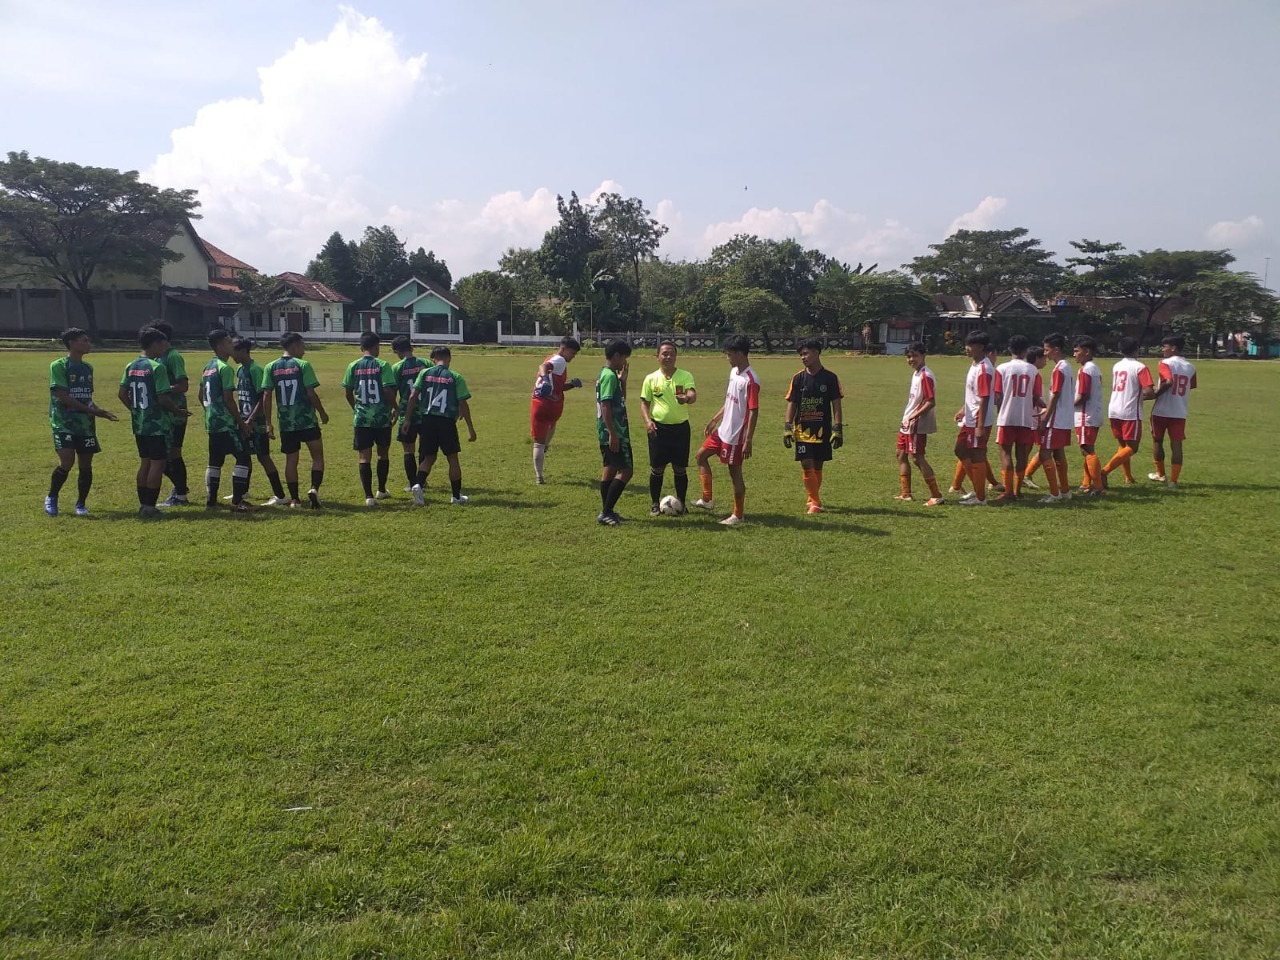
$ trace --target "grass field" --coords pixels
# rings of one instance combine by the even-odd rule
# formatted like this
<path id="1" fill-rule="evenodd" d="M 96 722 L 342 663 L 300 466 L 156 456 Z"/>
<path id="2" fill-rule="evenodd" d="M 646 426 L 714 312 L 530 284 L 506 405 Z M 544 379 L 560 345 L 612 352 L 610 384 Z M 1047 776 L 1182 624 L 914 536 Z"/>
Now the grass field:
<path id="1" fill-rule="evenodd" d="M 743 529 L 724 530 L 709 515 L 649 519 L 643 467 L 618 509 L 634 521 L 616 530 L 597 526 L 599 462 L 591 398 L 571 392 L 542 488 L 531 485 L 526 402 L 538 356 L 461 352 L 454 363 L 471 384 L 479 442 L 462 450 L 468 506 L 450 507 L 442 473 L 418 511 L 403 493 L 376 511 L 363 508 L 339 377 L 353 349 L 312 350 L 328 409 L 326 510 L 209 515 L 196 507 L 147 525 L 135 520 L 135 454 L 127 423 L 101 423 L 92 518 L 44 517 L 40 505 L 54 461 L 46 422 L 48 353 L 0 354 L 3 626 L 0 673 L 0 952 L 4 957 L 1273 957 L 1280 954 L 1280 610 L 1278 364 L 1201 363 L 1181 492 L 1144 483 L 1097 502 L 970 511 L 897 503 L 893 442 L 910 372 L 902 358 L 826 358 L 845 383 L 848 442 L 826 474 L 827 515 L 806 518 L 799 470 L 778 438 L 793 357 L 756 359 L 765 393 Z M 714 413 L 726 379 L 723 357 L 689 359 L 702 391 L 695 422 Z M 965 360 L 936 360 L 944 415 L 958 405 Z M 111 403 L 125 354 L 95 354 L 99 403 Z M 193 481 L 203 476 L 204 430 L 193 420 L 186 451 Z M 941 475 L 952 467 L 948 424 L 930 455 Z M 601 360 L 589 350 L 570 369 L 589 382 Z M 638 383 L 650 360 L 634 357 L 631 401 L 638 422 Z"/>

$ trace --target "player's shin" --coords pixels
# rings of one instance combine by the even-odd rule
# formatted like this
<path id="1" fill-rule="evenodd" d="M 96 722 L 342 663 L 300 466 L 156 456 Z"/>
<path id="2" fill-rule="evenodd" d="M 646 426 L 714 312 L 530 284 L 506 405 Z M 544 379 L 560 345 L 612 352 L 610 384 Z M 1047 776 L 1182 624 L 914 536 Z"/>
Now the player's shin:
<path id="1" fill-rule="evenodd" d="M 69 476 L 69 471 L 59 466 L 54 468 L 52 473 L 48 496 L 56 498 Z"/>
<path id="2" fill-rule="evenodd" d="M 206 470 L 205 479 L 207 495 L 206 506 L 214 506 L 217 502 L 221 473 L 221 466 L 209 465 Z"/>
<path id="3" fill-rule="evenodd" d="M 415 481 L 415 476 L 417 469 L 417 461 L 414 454 L 411 452 L 403 454 L 403 464 L 407 481 L 411 486 Z"/>
<path id="4" fill-rule="evenodd" d="M 232 471 L 232 503 L 238 505 L 242 503 L 249 490 L 252 466 L 252 462 L 247 454 L 239 458 Z"/>
<path id="5" fill-rule="evenodd" d="M 688 479 L 687 470 L 680 470 L 676 471 L 673 467 L 673 477 L 676 496 L 682 504 L 687 503 L 688 483 Z"/>
<path id="6" fill-rule="evenodd" d="M 367 499 L 373 497 L 373 471 L 372 464 L 368 462 L 359 462 L 359 476 L 361 484 Z M 313 482 L 313 486 L 318 487 L 318 485 Z"/>
<path id="7" fill-rule="evenodd" d="M 379 492 L 385 493 L 387 489 L 387 484 L 390 468 L 390 462 L 388 457 L 381 457 L 377 462 L 376 466 L 377 480 L 377 488 Z"/>
<path id="8" fill-rule="evenodd" d="M 79 469 L 78 476 L 78 494 L 77 503 L 82 504 L 86 503 L 93 481 L 93 473 L 92 466 L 86 464 Z"/>
<path id="9" fill-rule="evenodd" d="M 664 476 L 663 470 L 656 467 L 652 467 L 650 472 L 649 481 L 649 490 L 651 501 L 654 505 L 660 502 Z"/>

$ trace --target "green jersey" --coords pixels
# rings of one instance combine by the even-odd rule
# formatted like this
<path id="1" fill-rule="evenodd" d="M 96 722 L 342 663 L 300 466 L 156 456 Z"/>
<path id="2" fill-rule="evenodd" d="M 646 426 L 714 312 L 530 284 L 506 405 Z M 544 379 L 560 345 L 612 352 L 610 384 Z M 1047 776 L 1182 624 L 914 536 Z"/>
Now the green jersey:
<path id="1" fill-rule="evenodd" d="M 267 364 L 264 370 L 264 388 L 272 390 L 277 410 L 277 420 L 281 432 L 294 432 L 317 428 L 319 423 L 307 389 L 317 388 L 319 383 L 312 366 L 305 359 L 292 357 L 287 354 Z"/>
<path id="2" fill-rule="evenodd" d="M 603 411 L 606 405 L 610 409 L 614 426 L 622 445 L 629 445 L 629 433 L 624 392 L 616 372 L 611 367 L 605 366 L 600 374 L 596 386 L 598 429 L 599 441 L 601 445 L 609 445 L 609 432 L 606 426 Z"/>
<path id="3" fill-rule="evenodd" d="M 265 435 L 267 424 L 265 414 L 259 405 L 261 396 L 264 391 L 264 370 L 256 361 L 250 359 L 248 363 L 240 366 L 237 371 L 236 378 L 237 401 L 240 405 L 242 417 L 247 419 L 255 407 L 259 407 L 258 415 L 252 420 L 252 431 L 254 435 Z"/>
<path id="4" fill-rule="evenodd" d="M 359 427 L 378 428 L 389 427 L 391 423 L 391 406 L 398 387 L 396 376 L 388 362 L 372 356 L 362 356 L 348 365 L 341 385 L 354 393 L 354 426 Z"/>
<path id="5" fill-rule="evenodd" d="M 168 379 L 172 387 L 177 385 L 181 379 L 188 379 L 184 361 L 180 352 L 171 347 L 161 360 L 166 369 Z M 171 398 L 179 409 L 187 409 L 185 394 L 174 393 Z"/>
<path id="6" fill-rule="evenodd" d="M 203 407 L 206 430 L 208 434 L 234 432 L 238 429 L 236 417 L 225 401 L 225 391 L 235 390 L 235 375 L 231 366 L 222 359 L 214 357 L 205 367 L 202 373 L 200 391 L 200 400 Z"/>
<path id="7" fill-rule="evenodd" d="M 437 416 L 457 421 L 459 414 L 459 402 L 469 399 L 471 395 L 463 377 L 459 374 L 442 365 L 436 365 L 428 368 L 421 373 L 413 386 L 418 395 L 418 402 L 414 412 L 420 412 L 422 416 Z"/>
<path id="8" fill-rule="evenodd" d="M 171 394 L 172 387 L 165 364 L 144 356 L 135 360 L 126 367 L 120 385 L 127 390 L 133 431 L 136 436 L 166 436 L 171 415 L 159 404 L 160 395 Z"/>
<path id="9" fill-rule="evenodd" d="M 93 369 L 88 363 L 73 360 L 68 356 L 54 361 L 50 367 L 50 425 L 54 433 L 67 433 L 80 437 L 94 436 L 96 432 L 95 416 L 88 413 L 69 410 L 59 402 L 56 391 L 65 390 L 71 398 L 92 407 L 93 381 Z"/>
<path id="10" fill-rule="evenodd" d="M 410 394 L 420 374 L 430 366 L 428 362 L 411 355 L 405 357 L 392 366 L 392 370 L 396 377 L 399 394 L 399 403 L 402 416 L 407 407 Z M 414 421 L 419 422 L 423 415 L 423 407 L 417 406 L 414 412 Z"/>

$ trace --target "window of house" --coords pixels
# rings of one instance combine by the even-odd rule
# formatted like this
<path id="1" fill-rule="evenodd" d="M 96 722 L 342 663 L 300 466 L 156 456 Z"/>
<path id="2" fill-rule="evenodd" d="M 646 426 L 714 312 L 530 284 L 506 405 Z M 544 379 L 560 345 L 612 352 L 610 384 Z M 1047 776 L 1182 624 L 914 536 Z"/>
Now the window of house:
<path id="1" fill-rule="evenodd" d="M 891 326 L 888 330 L 887 342 L 894 343 L 909 343 L 914 341 L 913 329 L 909 328 L 899 329 Z"/>

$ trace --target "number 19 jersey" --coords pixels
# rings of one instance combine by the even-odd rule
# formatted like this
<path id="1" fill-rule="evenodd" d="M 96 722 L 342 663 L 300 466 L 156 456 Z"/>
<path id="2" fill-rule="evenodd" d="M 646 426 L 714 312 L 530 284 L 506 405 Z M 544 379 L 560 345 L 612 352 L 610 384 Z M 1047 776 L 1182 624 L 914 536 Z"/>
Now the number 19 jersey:
<path id="1" fill-rule="evenodd" d="M 389 427 L 391 423 L 391 398 L 395 396 L 397 388 L 397 378 L 389 363 L 373 356 L 362 356 L 348 365 L 341 385 L 354 393 L 354 427 L 375 428 Z"/>
<path id="2" fill-rule="evenodd" d="M 309 362 L 286 354 L 268 364 L 264 369 L 265 387 L 272 390 L 277 412 L 278 425 L 282 432 L 295 432 L 318 428 L 318 419 L 307 389 L 318 387 L 319 383 L 315 373 Z"/>

